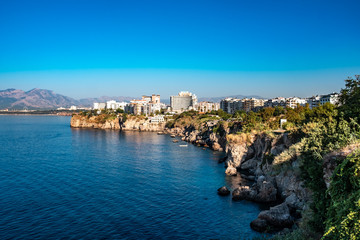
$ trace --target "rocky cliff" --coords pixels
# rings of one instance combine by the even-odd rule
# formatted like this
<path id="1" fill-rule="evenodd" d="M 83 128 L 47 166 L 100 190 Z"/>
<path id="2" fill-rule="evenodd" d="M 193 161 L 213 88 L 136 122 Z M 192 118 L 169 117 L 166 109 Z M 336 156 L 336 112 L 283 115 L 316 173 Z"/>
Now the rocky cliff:
<path id="1" fill-rule="evenodd" d="M 227 143 L 226 138 L 226 133 L 222 134 L 214 131 L 214 127 L 218 124 L 219 120 L 215 120 L 211 121 L 208 121 L 202 124 L 201 126 L 197 127 L 193 125 L 185 126 L 179 126 L 171 128 L 166 128 L 165 131 L 170 134 L 181 136 L 183 141 L 186 141 L 199 146 L 203 146 L 208 147 L 215 151 L 224 151 Z"/>
<path id="2" fill-rule="evenodd" d="M 200 126 L 191 125 L 174 127 L 166 130 L 169 134 L 175 134 L 182 137 L 182 140 L 201 146 L 207 146 L 214 150 L 226 152 L 225 171 L 227 175 L 240 175 L 244 178 L 253 182 L 252 184 L 240 186 L 232 191 L 233 200 L 246 200 L 270 204 L 274 207 L 260 213 L 257 219 L 252 222 L 251 226 L 254 230 L 262 232 L 267 231 L 276 231 L 290 227 L 301 218 L 301 213 L 306 207 L 305 203 L 309 201 L 311 194 L 309 190 L 304 187 L 304 184 L 299 175 L 299 163 L 298 154 L 301 144 L 292 140 L 288 133 L 263 133 L 259 134 L 249 133 L 236 134 L 236 130 L 230 128 L 226 128 L 221 131 L 215 131 L 219 121 L 208 121 Z"/>
<path id="3" fill-rule="evenodd" d="M 106 129 L 110 129 L 126 131 L 151 131 L 155 132 L 164 131 L 165 127 L 165 123 L 151 123 L 151 121 L 145 117 L 131 116 L 125 119 L 121 116 L 111 117 L 99 115 L 100 116 L 92 116 L 90 117 L 78 115 L 74 115 L 71 119 L 70 126 L 74 128 L 87 128 Z"/>

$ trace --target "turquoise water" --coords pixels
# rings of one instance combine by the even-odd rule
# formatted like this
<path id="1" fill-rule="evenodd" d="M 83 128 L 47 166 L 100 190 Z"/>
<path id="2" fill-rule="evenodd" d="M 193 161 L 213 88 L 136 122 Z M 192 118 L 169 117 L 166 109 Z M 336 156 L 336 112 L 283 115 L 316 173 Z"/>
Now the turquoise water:
<path id="1" fill-rule="evenodd" d="M 250 229 L 249 224 L 260 213 L 260 207 L 256 204 L 244 201 L 234 203 L 230 197 L 218 197 L 216 190 L 223 185 L 234 186 L 241 180 L 225 176 L 223 165 L 216 163 L 223 154 L 189 145 L 186 149 L 172 142 L 170 136 L 143 132 L 126 132 L 70 128 L 70 118 L 53 116 L 0 116 L 0 239 L 192 239 L 250 239 L 258 234 Z"/>

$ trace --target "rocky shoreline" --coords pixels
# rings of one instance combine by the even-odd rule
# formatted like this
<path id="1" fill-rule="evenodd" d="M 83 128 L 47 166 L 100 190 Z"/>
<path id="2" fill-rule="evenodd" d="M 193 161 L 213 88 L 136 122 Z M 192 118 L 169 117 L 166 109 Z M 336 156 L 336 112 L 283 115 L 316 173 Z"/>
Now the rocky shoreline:
<path id="1" fill-rule="evenodd" d="M 279 231 L 285 228 L 290 228 L 300 220 L 302 211 L 307 207 L 306 203 L 310 200 L 311 195 L 310 191 L 306 189 L 299 175 L 299 162 L 296 155 L 291 147 L 296 145 L 287 133 L 275 134 L 250 134 L 241 136 L 231 137 L 238 130 L 236 126 L 232 128 L 225 128 L 220 131 L 215 131 L 219 121 L 215 120 L 206 122 L 199 128 L 192 126 L 179 126 L 170 128 L 166 128 L 164 123 L 152 123 L 147 119 L 133 116 L 129 117 L 124 121 L 120 118 L 108 119 L 104 121 L 100 121 L 95 117 L 89 118 L 77 115 L 74 115 L 71 120 L 71 127 L 78 128 L 86 128 L 113 129 L 125 131 L 144 131 L 163 132 L 181 137 L 183 141 L 189 142 L 198 146 L 207 147 L 215 151 L 225 151 L 226 157 L 219 162 L 224 163 L 226 168 L 225 173 L 228 175 L 240 175 L 244 178 L 253 182 L 253 185 L 240 185 L 236 188 L 231 190 L 232 200 L 237 201 L 244 200 L 262 203 L 266 203 L 273 206 L 269 210 L 261 211 L 257 218 L 252 221 L 250 225 L 255 231 L 264 232 L 270 232 Z M 284 159 L 289 161 L 284 165 L 280 164 Z M 227 191 L 224 190 L 220 195 L 227 195 Z"/>
<path id="2" fill-rule="evenodd" d="M 215 151 L 226 151 L 226 157 L 220 162 L 224 162 L 226 168 L 225 172 L 227 175 L 234 176 L 240 174 L 242 178 L 252 181 L 253 185 L 248 185 L 240 186 L 232 190 L 232 198 L 234 201 L 245 200 L 274 205 L 268 210 L 262 211 L 254 221 L 250 224 L 253 229 L 260 232 L 272 232 L 279 231 L 285 228 L 290 228 L 301 219 L 301 213 L 306 207 L 305 203 L 310 200 L 311 194 L 309 190 L 305 188 L 303 182 L 300 178 L 298 171 L 299 162 L 295 155 L 291 155 L 291 148 L 294 144 L 287 133 L 282 133 L 277 135 L 257 134 L 250 134 L 247 136 L 239 136 L 239 139 L 233 139 L 229 137 L 233 130 L 229 128 L 223 133 L 214 133 L 213 128 L 217 123 L 217 121 L 205 123 L 204 129 L 200 130 L 190 127 L 166 129 L 169 134 L 175 134 L 183 138 L 182 140 L 201 146 L 209 147 Z M 282 166 L 274 165 L 276 157 L 278 161 L 289 156 L 293 158 L 290 165 Z M 218 190 L 219 195 L 226 196 L 227 190 L 224 186 Z"/>

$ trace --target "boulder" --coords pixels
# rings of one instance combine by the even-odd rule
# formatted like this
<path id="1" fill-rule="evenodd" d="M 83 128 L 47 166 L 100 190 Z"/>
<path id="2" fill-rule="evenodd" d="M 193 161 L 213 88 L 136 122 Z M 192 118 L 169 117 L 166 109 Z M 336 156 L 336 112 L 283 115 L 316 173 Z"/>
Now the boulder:
<path id="1" fill-rule="evenodd" d="M 230 192 L 226 186 L 224 186 L 220 188 L 216 191 L 218 191 L 218 195 L 222 196 L 226 196 L 230 194 Z"/>
<path id="2" fill-rule="evenodd" d="M 193 130 L 195 131 L 190 132 L 188 140 L 190 142 L 195 142 L 196 141 L 199 134 L 199 131 L 197 130 Z"/>
<path id="3" fill-rule="evenodd" d="M 212 144 L 212 149 L 215 151 L 222 151 L 222 149 L 219 143 L 215 142 Z"/>
<path id="4" fill-rule="evenodd" d="M 240 186 L 233 191 L 232 195 L 232 199 L 236 201 L 239 200 L 252 200 L 254 196 L 255 194 L 256 196 L 256 192 L 248 186 Z"/>
<path id="5" fill-rule="evenodd" d="M 225 172 L 227 175 L 232 176 L 236 176 L 237 174 L 237 169 L 236 168 L 232 166 L 228 166 Z"/>
<path id="6" fill-rule="evenodd" d="M 269 227 L 266 220 L 260 219 L 258 218 L 254 220 L 250 223 L 250 227 L 254 230 L 258 232 L 267 232 L 269 229 Z"/>
<path id="7" fill-rule="evenodd" d="M 294 222 L 292 217 L 291 217 L 289 209 L 286 203 L 285 202 L 283 203 L 278 205 L 274 207 L 272 207 L 268 210 L 263 211 L 258 215 L 258 219 L 260 219 L 265 220 L 270 229 L 275 230 L 279 230 L 285 228 L 290 228 L 293 224 Z"/>

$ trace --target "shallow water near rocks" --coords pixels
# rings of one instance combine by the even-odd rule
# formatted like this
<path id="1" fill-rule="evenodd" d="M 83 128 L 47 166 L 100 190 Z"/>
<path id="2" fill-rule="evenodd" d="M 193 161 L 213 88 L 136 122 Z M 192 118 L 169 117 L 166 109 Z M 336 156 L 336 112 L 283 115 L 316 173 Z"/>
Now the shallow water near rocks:
<path id="1" fill-rule="evenodd" d="M 237 185 L 241 179 L 224 176 L 224 166 L 217 162 L 224 154 L 190 145 L 186 147 L 178 147 L 183 142 L 173 143 L 170 136 L 144 132 L 126 132 L 70 128 L 70 117 L 44 116 L 0 116 L 0 239 L 134 239 L 248 239 L 261 235 L 250 229 L 249 223 L 256 218 L 261 209 L 259 205 L 247 201 L 233 202 L 230 197 L 219 197 L 216 191 L 221 186 L 226 185 L 231 188 Z"/>

